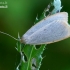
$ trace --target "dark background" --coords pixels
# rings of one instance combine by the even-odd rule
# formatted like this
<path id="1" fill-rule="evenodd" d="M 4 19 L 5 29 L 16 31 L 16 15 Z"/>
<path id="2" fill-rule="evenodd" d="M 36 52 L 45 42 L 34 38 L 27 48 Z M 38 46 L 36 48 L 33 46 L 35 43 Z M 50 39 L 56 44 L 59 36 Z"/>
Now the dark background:
<path id="1" fill-rule="evenodd" d="M 21 37 L 34 23 L 35 19 L 38 13 L 39 17 L 43 11 L 47 6 L 50 3 L 54 1 L 52 0 L 0 0 L 0 2 L 8 1 L 7 2 L 8 7 L 7 9 L 3 8 L 5 9 L 1 8 L 3 9 L 0 8 L 0 31 L 2 31 L 8 33 L 17 38 L 18 34 L 18 31 Z M 46 46 L 46 50 L 44 52 L 43 56 L 44 58 L 42 62 L 42 66 L 41 66 L 40 70 L 70 70 L 70 38 L 66 39 L 62 41 L 56 43 L 50 44 Z M 16 48 L 16 42 L 18 42 L 13 39 L 5 35 L 1 34 L 0 35 L 0 70 L 15 70 L 15 69 L 19 62 L 20 56 L 20 54 L 16 51 L 15 46 Z M 68 12 L 69 16 L 68 18 L 69 18 L 68 22 L 70 23 L 70 0 L 62 0 L 62 4 L 63 8 L 62 11 L 64 11 Z"/>

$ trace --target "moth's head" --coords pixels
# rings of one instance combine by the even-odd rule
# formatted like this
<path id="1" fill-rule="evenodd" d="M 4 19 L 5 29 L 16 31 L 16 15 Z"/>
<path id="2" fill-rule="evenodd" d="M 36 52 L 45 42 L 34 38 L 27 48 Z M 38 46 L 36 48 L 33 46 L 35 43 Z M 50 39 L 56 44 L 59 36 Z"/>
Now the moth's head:
<path id="1" fill-rule="evenodd" d="M 20 42 L 26 44 L 24 37 L 22 36 L 20 40 Z"/>

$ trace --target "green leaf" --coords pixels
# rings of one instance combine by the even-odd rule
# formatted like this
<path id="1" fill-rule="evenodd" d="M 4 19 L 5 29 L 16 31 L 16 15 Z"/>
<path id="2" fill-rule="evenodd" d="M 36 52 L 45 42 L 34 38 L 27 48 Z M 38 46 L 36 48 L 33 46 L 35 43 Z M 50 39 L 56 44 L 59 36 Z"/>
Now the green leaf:
<path id="1" fill-rule="evenodd" d="M 51 13 L 52 14 L 54 14 L 61 11 L 62 7 L 61 4 L 61 0 L 54 0 L 53 3 L 54 8 Z"/>
<path id="2" fill-rule="evenodd" d="M 39 70 L 40 66 L 41 66 L 41 62 L 43 58 L 42 58 L 42 54 L 44 50 L 46 45 L 41 45 L 41 47 L 39 49 L 36 49 L 36 47 L 34 45 L 25 45 L 22 51 L 23 52 L 23 57 L 21 59 L 22 59 L 21 66 L 20 66 L 20 70 Z M 25 56 L 26 56 L 27 59 L 27 61 L 25 60 Z M 24 55 L 25 54 L 25 56 Z M 23 58 L 24 57 L 24 58 Z"/>
<path id="3" fill-rule="evenodd" d="M 22 43 L 21 45 L 20 40 L 20 36 L 18 32 L 18 40 L 16 46 L 17 44 L 16 50 L 19 52 L 21 52 Z"/>

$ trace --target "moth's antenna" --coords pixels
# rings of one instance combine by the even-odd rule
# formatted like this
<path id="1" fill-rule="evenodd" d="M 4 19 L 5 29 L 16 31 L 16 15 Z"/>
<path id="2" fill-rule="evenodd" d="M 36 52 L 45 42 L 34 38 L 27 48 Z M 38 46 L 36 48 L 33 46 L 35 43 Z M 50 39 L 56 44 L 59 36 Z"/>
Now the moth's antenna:
<path id="1" fill-rule="evenodd" d="M 0 31 L 0 33 L 4 34 L 14 39 L 15 40 L 20 41 L 18 39 L 12 36 L 11 35 L 4 32 Z"/>

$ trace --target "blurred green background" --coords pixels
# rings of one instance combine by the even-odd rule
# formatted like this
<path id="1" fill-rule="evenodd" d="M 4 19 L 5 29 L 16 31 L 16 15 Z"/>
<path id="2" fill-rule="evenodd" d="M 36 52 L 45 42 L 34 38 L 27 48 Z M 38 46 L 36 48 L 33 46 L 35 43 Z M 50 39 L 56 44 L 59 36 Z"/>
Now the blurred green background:
<path id="1" fill-rule="evenodd" d="M 5 1 L 7 2 L 8 8 L 3 8 L 1 9 L 0 7 L 0 31 L 2 31 L 8 33 L 17 38 L 18 34 L 18 31 L 21 37 L 33 24 L 34 26 L 34 23 L 35 19 L 38 13 L 39 17 L 43 11 L 47 6 L 49 3 L 53 2 L 53 0 L 0 0 L 0 2 L 5 2 Z M 46 50 L 44 52 L 43 56 L 44 58 L 42 62 L 42 66 L 41 66 L 40 70 L 70 70 L 70 38 L 66 39 L 62 41 L 56 43 L 50 44 L 46 46 Z M 15 48 L 16 46 L 16 42 L 18 42 L 13 39 L 5 35 L 1 34 L 0 35 L 0 70 L 15 70 L 15 68 L 16 68 L 18 64 L 20 59 L 20 55 Z M 68 12 L 69 15 L 68 19 L 69 18 L 68 22 L 70 23 L 70 0 L 62 0 L 62 4 L 63 8 L 62 11 L 64 11 Z"/>

